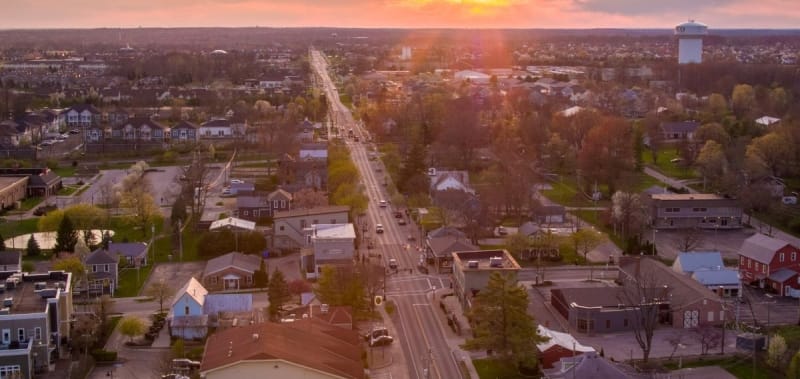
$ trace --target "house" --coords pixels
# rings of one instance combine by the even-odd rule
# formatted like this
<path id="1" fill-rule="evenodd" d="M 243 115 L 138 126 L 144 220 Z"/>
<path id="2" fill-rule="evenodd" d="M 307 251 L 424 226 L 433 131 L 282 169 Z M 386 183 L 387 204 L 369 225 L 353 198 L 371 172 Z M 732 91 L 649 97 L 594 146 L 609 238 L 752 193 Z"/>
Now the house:
<path id="1" fill-rule="evenodd" d="M 94 251 L 87 256 L 84 263 L 86 269 L 88 273 L 89 281 L 88 291 L 93 294 L 100 295 L 108 293 L 113 297 L 115 290 L 119 285 L 118 270 L 119 255 L 113 254 L 102 248 Z"/>
<path id="2" fill-rule="evenodd" d="M 327 160 L 323 159 L 309 158 L 302 159 L 293 157 L 287 154 L 278 161 L 278 176 L 281 184 L 295 186 L 299 189 L 304 188 L 311 188 L 321 190 L 327 189 L 328 167 Z"/>
<path id="3" fill-rule="evenodd" d="M 18 273 L 22 271 L 21 262 L 22 253 L 19 251 L 4 251 L 0 253 L 0 278 L 7 277 L 14 273 Z"/>
<path id="4" fill-rule="evenodd" d="M 660 124 L 660 128 L 664 141 L 687 140 L 692 140 L 695 132 L 699 128 L 700 124 L 695 121 L 685 121 L 681 122 L 664 122 Z"/>
<path id="5" fill-rule="evenodd" d="M 455 235 L 451 234 L 438 236 L 429 234 L 425 241 L 426 245 L 425 253 L 428 260 L 432 260 L 436 272 L 449 274 L 453 272 L 453 253 L 460 251 L 474 251 L 480 249 L 468 240 L 464 234 L 459 231 L 460 235 Z"/>
<path id="6" fill-rule="evenodd" d="M 293 309 L 291 312 L 297 317 L 294 318 L 316 318 L 324 321 L 332 325 L 348 330 L 353 330 L 353 319 L 351 307 L 347 306 L 331 306 L 327 304 L 309 304 L 309 305 Z"/>
<path id="7" fill-rule="evenodd" d="M 28 177 L 24 195 L 28 197 L 47 197 L 56 194 L 62 187 L 62 179 L 53 171 L 45 167 L 43 168 L 0 168 L 0 177 L 9 177 L 13 178 Z"/>
<path id="8" fill-rule="evenodd" d="M 635 288 L 643 285 L 652 286 L 659 289 L 663 288 L 664 296 L 658 300 L 662 306 L 666 306 L 667 310 L 662 315 L 662 322 L 676 328 L 689 328 L 701 325 L 717 325 L 732 317 L 726 315 L 723 300 L 716 293 L 690 277 L 677 272 L 659 261 L 646 256 L 625 256 L 620 258 L 618 283 L 622 283 L 622 287 L 629 289 L 628 293 L 636 293 Z"/>
<path id="9" fill-rule="evenodd" d="M 84 136 L 85 140 L 90 143 L 99 143 L 105 141 L 112 136 L 111 129 L 103 125 L 99 124 L 93 124 L 85 129 Z M 123 124 L 118 124 L 116 125 L 120 126 Z"/>
<path id="10" fill-rule="evenodd" d="M 16 122 L 9 120 L 4 121 L 0 122 L 0 145 L 6 147 L 14 147 L 19 146 L 23 136 L 18 130 L 18 125 Z"/>
<path id="11" fill-rule="evenodd" d="M 230 184 L 229 189 L 230 194 L 234 196 L 238 196 L 239 194 L 243 194 L 252 193 L 255 191 L 255 187 L 254 183 L 248 183 L 244 182 L 240 183 L 239 182 L 235 182 Z"/>
<path id="12" fill-rule="evenodd" d="M 99 124 L 102 120 L 102 112 L 93 105 L 89 104 L 78 104 L 69 108 L 64 111 L 66 123 L 68 127 L 81 127 L 86 128 L 94 124 Z"/>
<path id="13" fill-rule="evenodd" d="M 254 231 L 256 226 L 255 222 L 241 219 L 233 217 L 229 217 L 224 219 L 220 219 L 212 222 L 209 228 L 210 231 L 222 230 L 226 229 L 228 230 L 241 231 Z"/>
<path id="14" fill-rule="evenodd" d="M 349 206 L 322 206 L 309 209 L 296 209 L 276 212 L 273 217 L 274 220 L 271 246 L 282 251 L 296 251 L 308 245 L 306 228 L 310 228 L 314 224 L 338 224 L 347 223 L 349 219 Z"/>
<path id="15" fill-rule="evenodd" d="M 222 118 L 216 118 L 201 124 L 199 128 L 199 139 L 209 139 L 232 138 L 234 134 L 233 128 L 229 120 Z"/>
<path id="16" fill-rule="evenodd" d="M 167 128 L 163 125 L 147 117 L 136 117 L 127 120 L 124 124 L 112 128 L 112 138 L 126 141 L 149 142 L 162 142 L 166 141 L 167 135 Z"/>
<path id="17" fill-rule="evenodd" d="M 486 288 L 492 273 L 498 272 L 505 275 L 511 274 L 515 279 L 520 266 L 509 252 L 505 250 L 478 250 L 474 251 L 453 252 L 453 277 L 452 281 L 453 291 L 464 309 L 471 309 L 472 302 L 482 289 Z"/>
<path id="18" fill-rule="evenodd" d="M 800 260 L 798 260 L 798 247 L 782 240 L 757 233 L 745 240 L 739 250 L 739 270 L 742 280 L 747 283 L 757 283 L 760 287 L 769 289 L 782 296 L 786 296 L 791 288 L 798 289 L 800 287 L 796 278 L 800 269 Z"/>
<path id="19" fill-rule="evenodd" d="M 193 276 L 175 295 L 174 299 L 171 305 L 168 317 L 170 320 L 170 331 L 172 336 L 188 339 L 199 339 L 204 338 L 207 332 L 207 317 L 203 311 L 206 296 L 208 292 Z"/>
<path id="20" fill-rule="evenodd" d="M 298 156 L 301 159 L 314 159 L 327 160 L 328 156 L 328 147 L 326 143 L 316 143 L 314 144 L 301 144 Z"/>
<path id="21" fill-rule="evenodd" d="M 171 139 L 174 142 L 197 142 L 199 139 L 199 126 L 193 123 L 184 120 L 173 126 L 170 131 Z"/>
<path id="22" fill-rule="evenodd" d="M 289 210 L 291 208 L 292 194 L 282 189 L 278 189 L 265 196 L 261 195 L 253 195 L 237 196 L 237 214 L 240 218 L 253 221 L 257 221 L 262 218 L 271 217 L 277 212 Z"/>
<path id="23" fill-rule="evenodd" d="M 0 375 L 4 378 L 33 378 L 35 374 L 54 371 L 56 360 L 67 355 L 70 348 L 71 328 L 73 317 L 71 273 L 59 271 L 52 271 L 47 273 L 15 274 L 13 282 L 6 281 L 7 285 L 4 294 L 4 308 L 0 315 Z"/>
<path id="24" fill-rule="evenodd" d="M 736 229 L 742 227 L 742 209 L 734 199 L 722 197 L 715 194 L 653 194 L 651 198 L 651 225 L 657 229 L 676 229 L 689 228 L 712 229 Z"/>
<path id="25" fill-rule="evenodd" d="M 561 358 L 572 357 L 585 353 L 594 352 L 594 348 L 580 344 L 571 334 L 551 330 L 541 325 L 537 325 L 537 335 L 547 338 L 547 341 L 538 343 L 537 348 L 539 352 L 538 358 L 543 369 L 553 368 L 555 364 L 559 362 Z"/>
<path id="26" fill-rule="evenodd" d="M 0 177 L 0 210 L 4 210 L 8 208 L 12 208 L 17 206 L 18 202 L 22 201 L 26 196 L 26 190 L 28 185 L 29 177 L 24 176 Z"/>
<path id="27" fill-rule="evenodd" d="M 362 361 L 361 339 L 356 332 L 331 325 L 317 318 L 308 318 L 286 323 L 261 323 L 223 330 L 211 335 L 206 342 L 200 372 L 200 376 L 210 379 L 263 377 L 271 373 L 282 378 L 351 379 L 366 379 Z"/>
<path id="28" fill-rule="evenodd" d="M 604 379 L 640 379 L 651 378 L 650 374 L 640 374 L 634 368 L 622 363 L 608 361 L 593 351 L 571 357 L 564 357 L 554 364 L 553 368 L 543 370 L 543 379 L 562 379 L 581 378 Z"/>
<path id="29" fill-rule="evenodd" d="M 453 190 L 465 192 L 471 194 L 476 193 L 469 183 L 469 173 L 466 171 L 456 171 L 438 170 L 434 168 L 430 168 L 428 174 L 430 176 L 431 190 L 434 193 L 440 191 Z"/>
<path id="30" fill-rule="evenodd" d="M 552 204 L 548 205 L 543 205 L 535 208 L 532 212 L 532 219 L 541 224 L 561 224 L 565 222 L 566 218 L 566 209 L 564 206 L 556 204 Z"/>
<path id="31" fill-rule="evenodd" d="M 344 265 L 349 266 L 353 264 L 355 257 L 355 229 L 352 223 L 344 223 L 340 224 L 313 224 L 306 230 L 308 244 L 311 248 L 301 250 L 301 267 L 308 278 L 316 278 L 321 272 L 323 267 L 327 265 Z"/>
<path id="32" fill-rule="evenodd" d="M 237 290 L 243 288 L 252 288 L 254 285 L 254 273 L 259 270 L 262 259 L 260 256 L 244 254 L 239 252 L 232 252 L 209 260 L 206 265 L 202 275 L 202 282 L 208 289 L 221 291 L 228 290 Z"/>
<path id="33" fill-rule="evenodd" d="M 741 296 L 741 284 L 738 271 L 734 269 L 727 269 L 724 265 L 720 252 L 681 252 L 673 264 L 672 269 L 677 272 L 689 276 L 720 296 L 727 297 L 737 297 Z"/>
<path id="34" fill-rule="evenodd" d="M 109 244 L 108 251 L 112 254 L 118 255 L 119 259 L 126 263 L 126 265 L 133 267 L 140 267 L 148 265 L 148 246 L 145 242 L 122 243 L 117 243 L 111 242 Z"/>

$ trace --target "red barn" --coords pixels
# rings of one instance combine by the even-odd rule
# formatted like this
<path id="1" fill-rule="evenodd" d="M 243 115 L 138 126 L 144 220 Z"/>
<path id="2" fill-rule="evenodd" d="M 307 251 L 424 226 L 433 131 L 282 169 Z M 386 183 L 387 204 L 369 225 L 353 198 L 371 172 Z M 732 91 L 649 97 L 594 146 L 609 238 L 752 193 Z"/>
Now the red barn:
<path id="1" fill-rule="evenodd" d="M 558 363 L 561 358 L 571 357 L 580 355 L 586 352 L 595 352 L 594 348 L 582 345 L 571 335 L 567 333 L 553 331 L 543 326 L 539 325 L 537 331 L 538 335 L 548 338 L 548 340 L 537 345 L 539 352 L 539 359 L 543 368 L 553 368 L 554 364 Z"/>
<path id="2" fill-rule="evenodd" d="M 742 280 L 748 283 L 757 283 L 763 288 L 770 288 L 783 297 L 788 294 L 788 288 L 799 289 L 798 278 L 798 272 L 800 272 L 800 249 L 787 242 L 761 234 L 756 234 L 744 241 L 739 252 L 739 269 Z"/>

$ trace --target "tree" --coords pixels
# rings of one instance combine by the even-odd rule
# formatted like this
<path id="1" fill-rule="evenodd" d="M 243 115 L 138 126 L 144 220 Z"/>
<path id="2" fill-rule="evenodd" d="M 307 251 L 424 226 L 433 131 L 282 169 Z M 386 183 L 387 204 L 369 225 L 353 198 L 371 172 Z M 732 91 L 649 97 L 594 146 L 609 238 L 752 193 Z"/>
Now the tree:
<path id="1" fill-rule="evenodd" d="M 713 114 L 715 118 L 722 117 L 727 111 L 728 106 L 727 101 L 724 96 L 718 93 L 712 93 L 708 99 L 708 106 L 709 112 Z"/>
<path id="2" fill-rule="evenodd" d="M 647 207 L 639 194 L 635 193 L 616 191 L 612 197 L 612 210 L 611 214 L 612 218 L 620 227 L 623 239 L 626 239 L 641 232 L 641 227 L 646 224 L 647 214 Z"/>
<path id="3" fill-rule="evenodd" d="M 119 329 L 121 334 L 129 338 L 131 343 L 135 337 L 142 335 L 145 331 L 145 326 L 142 320 L 134 316 L 128 316 L 119 321 Z"/>
<path id="4" fill-rule="evenodd" d="M 508 250 L 515 258 L 519 259 L 530 249 L 531 245 L 531 241 L 529 237 L 523 234 L 516 233 L 510 235 L 505 238 L 505 245 Z"/>
<path id="5" fill-rule="evenodd" d="M 709 350 L 719 347 L 722 340 L 722 334 L 724 331 L 709 325 L 702 325 L 692 328 L 692 330 L 694 337 L 701 347 L 701 355 L 705 355 L 708 354 Z"/>
<path id="6" fill-rule="evenodd" d="M 64 216 L 62 219 L 57 232 L 55 244 L 53 251 L 56 253 L 65 252 L 73 252 L 75 246 L 78 241 L 78 234 L 68 216 Z"/>
<path id="7" fill-rule="evenodd" d="M 753 87 L 747 84 L 739 84 L 734 87 L 732 94 L 732 108 L 738 117 L 742 117 L 753 110 L 756 104 L 755 93 Z"/>
<path id="8" fill-rule="evenodd" d="M 85 267 L 79 258 L 72 256 L 74 257 L 63 258 L 58 260 L 54 262 L 52 266 L 52 270 L 57 271 L 61 271 L 68 272 L 72 274 L 72 282 L 75 283 L 79 282 L 85 275 Z"/>
<path id="9" fill-rule="evenodd" d="M 143 179 L 139 184 L 122 193 L 121 196 L 120 207 L 125 209 L 125 215 L 129 222 L 140 229 L 144 235 L 147 233 L 147 228 L 162 214 L 159 209 L 149 191 L 149 184 Z"/>
<path id="10" fill-rule="evenodd" d="M 265 260 L 262 257 L 260 264 L 259 269 L 254 272 L 253 277 L 254 286 L 263 289 L 267 287 L 269 283 L 269 275 Z"/>
<path id="11" fill-rule="evenodd" d="M 474 324 L 473 328 L 474 338 L 467 340 L 465 347 L 470 350 L 490 350 L 497 354 L 501 360 L 516 367 L 535 368 L 537 363 L 536 343 L 543 341 L 542 337 L 538 335 L 535 320 L 527 313 L 528 303 L 528 293 L 522 286 L 517 283 L 514 276 L 493 272 L 490 276 L 486 288 L 478 293 L 477 298 L 471 311 L 470 316 Z"/>
<path id="12" fill-rule="evenodd" d="M 365 310 L 367 305 L 365 289 L 362 276 L 357 273 L 353 267 L 344 267 L 324 266 L 318 279 L 315 291 L 318 298 L 324 303 L 332 305 L 344 305 L 351 306 L 355 314 Z"/>
<path id="13" fill-rule="evenodd" d="M 712 187 L 718 187 L 721 183 L 722 179 L 728 170 L 728 162 L 722 146 L 714 140 L 708 140 L 702 148 L 695 162 L 699 170 Z"/>
<path id="14" fill-rule="evenodd" d="M 772 176 L 779 176 L 785 172 L 787 168 L 787 162 L 792 162 L 795 151 L 792 138 L 781 133 L 777 132 L 771 132 L 760 137 L 753 139 L 747 148 L 746 155 L 749 158 L 757 158 L 769 171 Z"/>
<path id="15" fill-rule="evenodd" d="M 268 309 L 271 320 L 276 321 L 283 311 L 284 305 L 288 303 L 291 298 L 288 285 L 281 270 L 275 270 L 269 283 L 268 291 L 269 305 L 269 309 Z"/>
<path id="16" fill-rule="evenodd" d="M 6 247 L 4 239 L 4 238 L 1 233 L 0 236 L 0 251 L 6 251 Z"/>
<path id="17" fill-rule="evenodd" d="M 621 290 L 618 295 L 619 302 L 629 307 L 631 314 L 631 327 L 636 341 L 642 352 L 644 364 L 648 362 L 652 346 L 654 332 L 658 325 L 661 306 L 669 297 L 669 288 L 658 281 L 658 275 L 656 271 L 643 261 L 650 258 L 636 258 L 635 266 L 632 273 L 627 273 L 622 280 Z"/>
<path id="18" fill-rule="evenodd" d="M 797 351 L 792 357 L 786 373 L 786 379 L 800 379 L 800 351 Z"/>
<path id="19" fill-rule="evenodd" d="M 34 234 L 31 234 L 29 239 L 27 243 L 26 254 L 30 257 L 35 257 L 40 255 L 41 254 L 41 250 L 37 241 L 35 238 Z"/>
<path id="20" fill-rule="evenodd" d="M 785 338 L 779 334 L 774 334 L 769 340 L 767 351 L 767 364 L 774 368 L 778 368 L 782 366 L 787 349 L 788 349 Z"/>
<path id="21" fill-rule="evenodd" d="M 631 172 L 634 167 L 632 127 L 623 119 L 605 117 L 600 124 L 590 130 L 578 155 L 578 166 L 586 180 L 582 181 L 580 190 L 587 188 L 591 183 L 606 184 L 611 194 L 615 192 L 625 174 Z"/>
<path id="22" fill-rule="evenodd" d="M 683 344 L 685 336 L 684 331 L 677 329 L 667 336 L 666 340 L 672 348 L 668 360 L 672 360 L 673 357 L 676 352 Z"/>
<path id="23" fill-rule="evenodd" d="M 685 228 L 678 231 L 678 234 L 675 240 L 675 246 L 679 252 L 689 252 L 694 250 L 699 247 L 703 240 L 703 235 L 701 231 L 697 228 Z"/>
<path id="24" fill-rule="evenodd" d="M 328 199 L 326 193 L 322 191 L 318 191 L 311 188 L 304 188 L 293 194 L 292 201 L 292 207 L 295 209 L 310 209 L 315 207 L 328 205 Z"/>
<path id="25" fill-rule="evenodd" d="M 604 236 L 595 230 L 588 228 L 583 228 L 573 233 L 570 237 L 575 247 L 577 253 L 584 255 L 584 260 L 588 262 L 588 253 L 592 250 L 601 245 L 605 240 Z M 593 280 L 593 265 L 589 265 L 590 269 L 589 280 Z"/>
<path id="26" fill-rule="evenodd" d="M 37 224 L 38 230 L 43 232 L 48 231 L 56 231 L 60 226 L 64 217 L 69 217 L 74 229 L 78 230 L 97 229 L 103 226 L 107 218 L 106 211 L 96 206 L 89 204 L 76 204 L 63 209 L 55 210 L 40 218 Z"/>
<path id="27" fill-rule="evenodd" d="M 176 199 L 172 206 L 170 217 L 170 222 L 171 220 L 172 225 L 177 225 L 179 221 L 186 223 L 185 222 L 187 217 L 186 204 L 183 195 L 179 194 Z"/>
<path id="28" fill-rule="evenodd" d="M 175 294 L 175 290 L 164 281 L 162 280 L 153 283 L 145 290 L 145 295 L 155 298 L 159 303 L 159 312 L 164 314 L 164 307 L 163 309 L 164 302 L 168 300 Z"/>

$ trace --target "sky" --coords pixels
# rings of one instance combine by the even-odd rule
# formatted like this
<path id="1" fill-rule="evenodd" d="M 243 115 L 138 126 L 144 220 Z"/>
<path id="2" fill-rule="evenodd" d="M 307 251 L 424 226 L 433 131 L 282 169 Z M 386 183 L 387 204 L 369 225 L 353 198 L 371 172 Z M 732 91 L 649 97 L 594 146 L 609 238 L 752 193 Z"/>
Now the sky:
<path id="1" fill-rule="evenodd" d="M 670 28 L 689 19 L 695 19 L 713 28 L 800 28 L 800 0 L 0 0 L 0 29 L 39 28 L 150 27 L 201 27 L 224 26 L 298 27 L 311 26 L 346 27 L 390 27 L 413 28 L 427 27 L 480 28 Z"/>

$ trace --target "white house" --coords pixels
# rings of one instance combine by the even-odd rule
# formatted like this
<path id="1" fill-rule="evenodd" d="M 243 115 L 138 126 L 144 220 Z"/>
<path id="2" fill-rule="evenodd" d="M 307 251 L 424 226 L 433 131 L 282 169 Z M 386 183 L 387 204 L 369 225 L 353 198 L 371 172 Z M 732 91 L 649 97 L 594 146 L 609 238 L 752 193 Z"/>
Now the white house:
<path id="1" fill-rule="evenodd" d="M 199 135 L 201 139 L 231 138 L 234 135 L 232 126 L 229 120 L 225 119 L 213 119 L 200 125 L 199 130 Z"/>
<path id="2" fill-rule="evenodd" d="M 316 224 L 312 225 L 307 236 L 307 242 L 310 247 L 313 254 L 313 261 L 304 256 L 301 263 L 305 269 L 308 278 L 314 278 L 321 273 L 322 266 L 327 265 L 349 265 L 353 263 L 354 255 L 354 242 L 356 237 L 354 227 L 352 223 L 344 224 Z"/>

